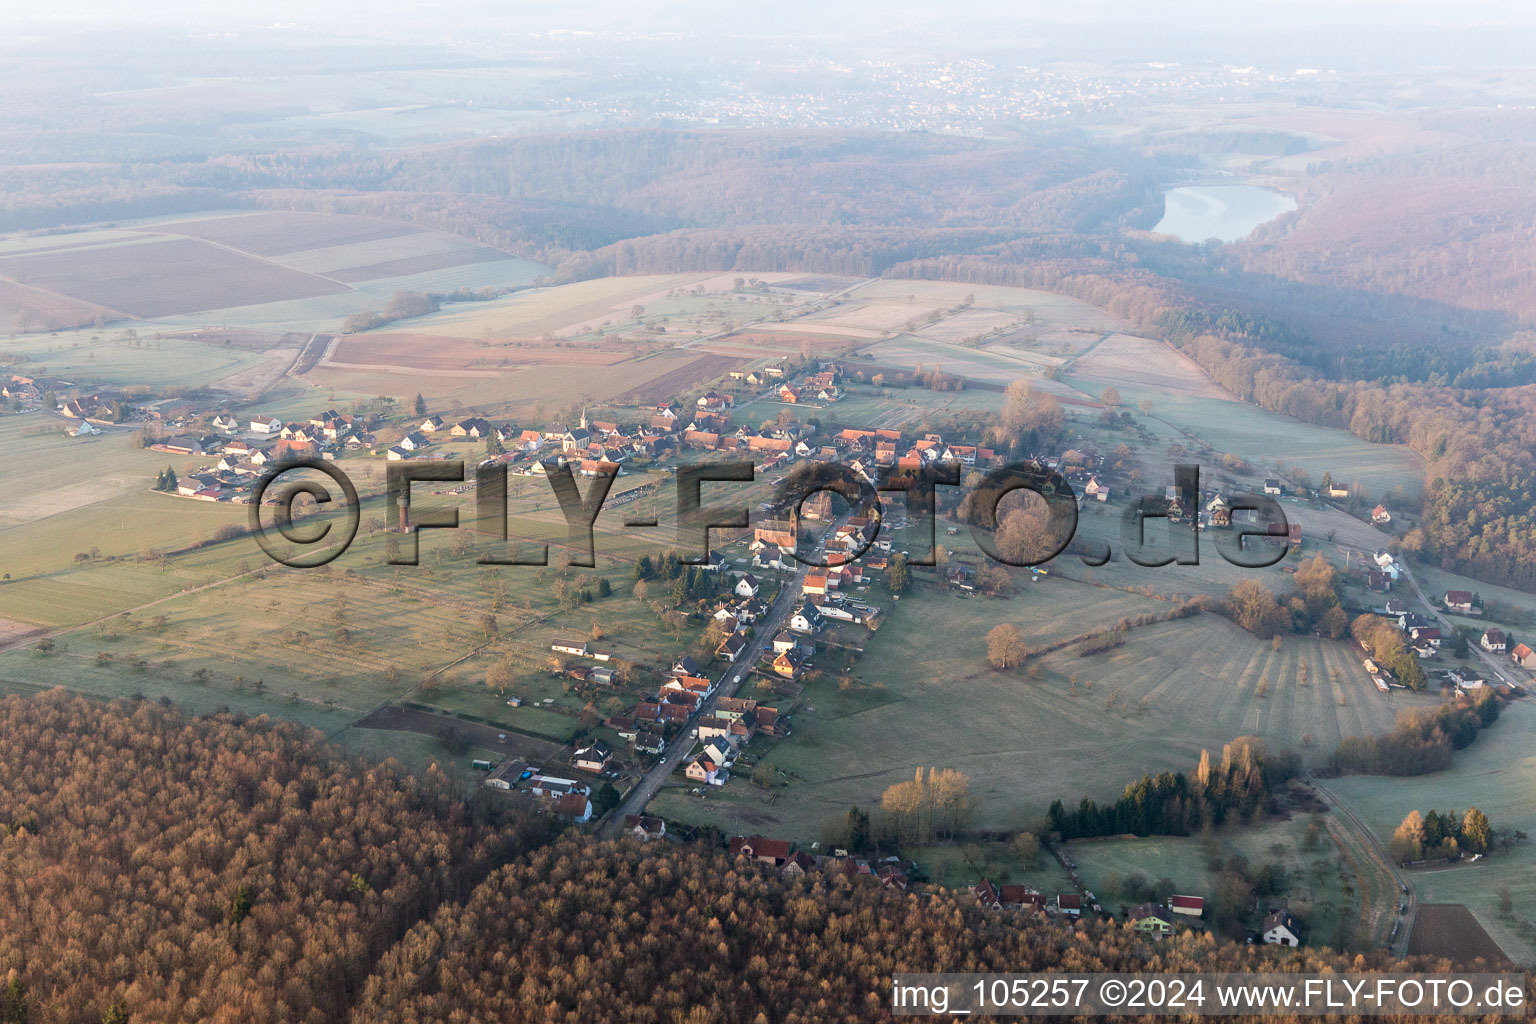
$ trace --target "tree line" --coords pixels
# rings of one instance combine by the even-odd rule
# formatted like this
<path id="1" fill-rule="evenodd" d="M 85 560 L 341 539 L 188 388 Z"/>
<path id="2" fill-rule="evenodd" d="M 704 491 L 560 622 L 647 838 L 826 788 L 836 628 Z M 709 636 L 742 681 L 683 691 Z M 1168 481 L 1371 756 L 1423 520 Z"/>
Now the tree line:
<path id="1" fill-rule="evenodd" d="M 1255 737 L 1241 737 L 1225 745 L 1219 763 L 1213 761 L 1208 750 L 1203 750 L 1192 778 L 1181 771 L 1150 774 L 1127 786 L 1118 801 L 1102 806 L 1086 796 L 1070 811 L 1059 798 L 1052 802 L 1046 815 L 1050 831 L 1062 840 L 1126 834 L 1184 836 L 1231 821 L 1247 822 L 1266 815 L 1271 798 L 1277 789 L 1300 772 L 1300 760 L 1292 752 L 1267 753 L 1262 741 Z"/>

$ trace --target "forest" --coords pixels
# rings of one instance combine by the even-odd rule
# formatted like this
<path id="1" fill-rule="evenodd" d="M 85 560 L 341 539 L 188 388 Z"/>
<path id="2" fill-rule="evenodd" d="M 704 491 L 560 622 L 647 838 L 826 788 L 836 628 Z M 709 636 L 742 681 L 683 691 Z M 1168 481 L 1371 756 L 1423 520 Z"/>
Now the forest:
<path id="1" fill-rule="evenodd" d="M 289 1022 L 719 1021 L 789 1022 L 886 1020 L 885 996 L 892 971 L 1388 969 L 1380 955 L 1247 947 L 1188 932 L 1159 943 L 1110 922 L 1061 925 L 984 910 L 963 892 L 886 888 L 871 880 L 816 873 L 793 879 L 704 845 L 604 843 L 463 796 L 435 769 L 419 780 L 398 767 L 342 758 L 317 734 L 293 725 L 223 713 L 200 718 L 142 699 L 103 703 L 53 692 L 0 699 L 0 1017 L 30 1024 L 84 1024 L 164 1021 Z M 1256 751 L 1244 746 L 1199 769 L 1189 786 L 1235 808 L 1253 804 L 1265 787 Z"/>

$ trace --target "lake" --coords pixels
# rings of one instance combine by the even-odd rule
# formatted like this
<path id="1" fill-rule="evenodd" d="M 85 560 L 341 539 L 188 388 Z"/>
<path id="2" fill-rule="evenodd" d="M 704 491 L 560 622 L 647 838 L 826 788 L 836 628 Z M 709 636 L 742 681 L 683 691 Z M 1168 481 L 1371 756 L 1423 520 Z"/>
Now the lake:
<path id="1" fill-rule="evenodd" d="M 1180 186 L 1165 191 L 1165 214 L 1153 230 L 1160 233 L 1171 234 L 1186 242 L 1200 243 L 1212 238 L 1227 242 L 1242 239 L 1260 225 L 1297 208 L 1296 200 L 1287 194 L 1265 187 L 1238 184 Z"/>

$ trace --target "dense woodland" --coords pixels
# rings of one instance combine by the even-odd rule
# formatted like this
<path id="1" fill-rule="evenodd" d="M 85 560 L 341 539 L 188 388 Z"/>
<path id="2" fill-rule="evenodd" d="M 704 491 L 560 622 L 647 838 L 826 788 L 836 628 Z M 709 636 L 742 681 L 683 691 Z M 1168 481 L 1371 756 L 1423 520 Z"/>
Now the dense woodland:
<path id="1" fill-rule="evenodd" d="M 442 775 L 416 780 L 394 767 L 347 762 L 297 726 L 225 715 L 197 720 L 171 708 L 142 702 L 108 705 L 55 693 L 0 701 L 0 980 L 13 974 L 24 992 L 28 1024 L 94 1024 L 120 1003 L 134 1020 L 288 1024 L 338 1021 L 361 991 L 373 964 L 414 923 L 444 903 L 463 900 L 490 869 L 543 835 L 538 823 L 496 825 L 476 819 Z"/>
<path id="2" fill-rule="evenodd" d="M 440 775 L 417 781 L 397 768 L 341 759 L 316 735 L 295 726 L 222 714 L 201 719 L 143 700 L 103 704 L 55 692 L 0 701 L 0 1019 L 41 1024 L 150 1022 L 519 1021 L 883 1021 L 892 971 L 1369 969 L 1391 964 L 1320 948 L 1284 951 L 1227 944 L 1194 932 L 1157 943 L 1110 923 L 1063 926 L 983 910 L 964 892 L 888 890 L 871 880 L 813 874 L 792 879 L 701 845 L 598 843 L 578 834 L 553 835 L 541 820 L 492 813 L 498 802 L 468 807 Z M 1232 806 L 1247 806 L 1264 787 L 1251 749 L 1243 745 L 1217 766 L 1205 762 L 1189 785 L 1230 792 Z"/>
<path id="3" fill-rule="evenodd" d="M 353 1020 L 411 1023 L 450 1020 L 471 1024 L 524 1022 L 741 1022 L 751 1024 L 884 1020 L 891 974 L 896 971 L 1118 971 L 1370 969 L 1384 962 L 1317 949 L 1286 950 L 1219 942 L 1207 934 L 1184 933 L 1156 944 L 1114 924 L 1086 923 L 1076 928 L 980 909 L 967 894 L 904 892 L 818 874 L 787 880 L 771 869 L 730 862 L 724 855 L 657 845 L 641 848 L 566 840 L 500 870 L 462 907 L 446 908 L 415 930 L 381 962 Z"/>

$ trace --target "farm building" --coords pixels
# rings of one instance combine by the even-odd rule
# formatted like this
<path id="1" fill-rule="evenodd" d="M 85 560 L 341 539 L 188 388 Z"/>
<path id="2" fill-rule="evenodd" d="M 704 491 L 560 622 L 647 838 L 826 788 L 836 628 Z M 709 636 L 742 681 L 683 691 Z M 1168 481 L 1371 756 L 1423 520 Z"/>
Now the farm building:
<path id="1" fill-rule="evenodd" d="M 1180 895 L 1172 895 L 1169 901 L 1169 908 L 1173 913 L 1188 916 L 1199 917 L 1203 915 L 1203 897 Z"/>
<path id="2" fill-rule="evenodd" d="M 589 651 L 589 645 L 584 641 L 558 639 L 552 642 L 550 649 L 556 652 L 585 657 Z"/>

